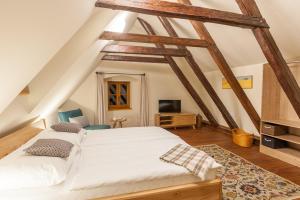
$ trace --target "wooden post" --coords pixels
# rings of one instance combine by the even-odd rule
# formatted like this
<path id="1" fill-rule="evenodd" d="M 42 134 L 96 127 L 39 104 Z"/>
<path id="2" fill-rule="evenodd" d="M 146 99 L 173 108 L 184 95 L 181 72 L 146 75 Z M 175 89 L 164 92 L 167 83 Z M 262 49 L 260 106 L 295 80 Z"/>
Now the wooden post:
<path id="1" fill-rule="evenodd" d="M 193 87 L 180 69 L 179 67 L 171 56 L 166 55 L 165 58 L 169 63 L 170 66 L 181 82 L 187 90 L 198 105 L 203 112 L 204 114 L 213 126 L 218 126 L 218 124 L 214 117 L 202 100 L 196 91 Z M 156 35 L 156 34 L 150 24 L 139 18 L 138 19 L 139 21 L 142 26 L 149 35 Z M 159 48 L 164 48 L 164 45 L 156 43 L 158 44 L 155 45 Z"/>
<path id="2" fill-rule="evenodd" d="M 233 73 L 229 65 L 219 49 L 208 31 L 203 23 L 198 21 L 191 21 L 192 24 L 195 30 L 201 39 L 205 39 L 211 44 L 208 48 L 209 51 L 212 57 L 218 66 L 224 76 L 230 85 L 233 91 L 248 114 L 251 120 L 258 131 L 259 131 L 260 127 L 260 118 L 252 104 L 242 88 Z M 176 0 L 179 2 L 184 4 L 191 5 L 191 4 L 190 0 Z"/>
<path id="3" fill-rule="evenodd" d="M 193 70 L 199 80 L 202 84 L 221 113 L 228 125 L 231 129 L 238 128 L 238 126 L 234 120 L 217 94 L 207 79 L 197 63 L 193 57 L 191 53 L 189 53 L 185 58 L 187 62 Z M 158 17 L 164 27 L 167 31 L 170 36 L 173 37 L 178 37 L 177 33 L 176 32 L 167 18 L 163 17 Z M 188 49 L 184 46 L 178 46 L 179 49 L 183 49 L 187 50 Z"/>
<path id="4" fill-rule="evenodd" d="M 283 90 L 286 94 L 298 116 L 300 119 L 300 89 L 298 84 L 281 53 L 275 41 L 270 32 L 268 28 L 257 28 L 252 30 L 265 56 L 273 70 Z M 243 14 L 250 16 L 255 16 L 260 17 L 262 16 L 256 3 L 254 0 L 236 0 Z"/>

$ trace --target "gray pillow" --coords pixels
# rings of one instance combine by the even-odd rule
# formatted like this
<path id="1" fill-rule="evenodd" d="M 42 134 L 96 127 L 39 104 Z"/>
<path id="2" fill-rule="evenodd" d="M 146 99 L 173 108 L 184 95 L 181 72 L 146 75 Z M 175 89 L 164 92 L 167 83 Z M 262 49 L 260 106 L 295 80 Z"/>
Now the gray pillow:
<path id="1" fill-rule="evenodd" d="M 23 150 L 27 153 L 37 156 L 59 157 L 63 158 L 67 158 L 72 150 L 73 144 L 67 141 L 58 139 L 38 139 L 34 144 Z"/>
<path id="2" fill-rule="evenodd" d="M 82 127 L 86 127 L 90 125 L 88 120 L 87 117 L 83 116 L 79 116 L 77 117 L 69 118 L 69 120 L 71 123 L 75 123 L 81 126 Z"/>
<path id="3" fill-rule="evenodd" d="M 74 123 L 60 123 L 58 124 L 52 125 L 51 128 L 58 132 L 65 132 L 76 133 L 80 132 L 81 128 L 82 127 L 78 124 Z"/>

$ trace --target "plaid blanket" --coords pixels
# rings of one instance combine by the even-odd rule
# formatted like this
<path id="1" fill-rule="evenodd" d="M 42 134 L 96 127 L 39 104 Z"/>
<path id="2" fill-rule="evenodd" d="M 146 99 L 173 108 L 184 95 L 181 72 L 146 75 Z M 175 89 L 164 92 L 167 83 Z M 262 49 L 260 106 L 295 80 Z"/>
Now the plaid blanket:
<path id="1" fill-rule="evenodd" d="M 161 160 L 166 162 L 175 164 L 176 165 L 184 167 L 188 170 L 193 174 L 199 177 L 203 180 L 207 180 L 208 178 L 206 177 L 210 177 L 212 176 L 207 173 L 210 173 L 212 169 L 215 176 L 215 172 L 217 168 L 221 167 L 214 159 L 204 152 L 202 151 L 187 145 L 179 144 L 178 144 L 166 153 L 160 157 Z"/>

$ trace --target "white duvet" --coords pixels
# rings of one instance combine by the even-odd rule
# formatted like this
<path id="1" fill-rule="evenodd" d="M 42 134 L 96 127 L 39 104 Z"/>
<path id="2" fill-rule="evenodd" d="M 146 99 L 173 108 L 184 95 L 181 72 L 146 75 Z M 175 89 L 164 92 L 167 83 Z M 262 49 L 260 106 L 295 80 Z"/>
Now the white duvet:
<path id="1" fill-rule="evenodd" d="M 120 128 L 112 129 L 94 130 L 88 131 L 88 133 L 86 137 L 82 143 L 82 146 L 103 145 L 120 144 L 142 142 L 150 142 L 154 140 L 167 139 L 173 138 L 180 139 L 181 142 L 184 142 L 179 137 L 171 133 L 170 132 L 158 127 L 133 127 L 131 128 Z"/>
<path id="2" fill-rule="evenodd" d="M 156 179 L 167 178 L 190 174 L 185 168 L 163 162 L 158 158 L 177 144 L 186 144 L 183 140 L 163 129 L 155 127 L 150 127 L 148 128 L 128 128 L 107 130 L 91 132 L 89 133 L 83 142 L 81 148 L 81 156 L 77 170 L 73 178 L 68 185 L 71 190 L 75 190 L 109 185 L 131 183 Z M 213 178 L 214 178 L 215 171 L 212 171 Z M 201 180 L 195 177 L 195 180 Z"/>
<path id="3" fill-rule="evenodd" d="M 170 164 L 160 161 L 159 157 L 177 144 L 187 144 L 178 137 L 163 129 L 155 127 L 142 128 L 131 128 L 113 129 L 89 131 L 81 144 L 81 153 L 74 161 L 65 182 L 52 187 L 35 188 L 1 191 L 0 195 L 0 199 L 19 199 L 38 200 L 43 199 L 78 200 L 115 195 L 171 186 L 199 181 L 201 181 L 201 179 L 190 174 L 185 168 Z M 212 169 L 210 178 L 215 178 L 215 171 Z"/>

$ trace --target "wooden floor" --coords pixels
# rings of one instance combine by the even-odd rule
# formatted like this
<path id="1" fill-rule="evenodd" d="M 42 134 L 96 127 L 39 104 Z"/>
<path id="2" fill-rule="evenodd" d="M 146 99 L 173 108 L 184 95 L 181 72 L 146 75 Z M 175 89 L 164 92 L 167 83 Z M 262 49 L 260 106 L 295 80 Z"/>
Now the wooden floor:
<path id="1" fill-rule="evenodd" d="M 216 144 L 238 155 L 259 166 L 267 170 L 285 178 L 296 183 L 300 185 L 300 168 L 294 166 L 286 163 L 277 159 L 264 155 L 259 152 L 259 147 L 260 146 L 256 145 L 250 148 L 243 148 L 236 145 L 232 142 L 230 135 L 223 132 L 214 128 L 207 127 L 203 127 L 203 128 L 195 130 L 191 129 L 185 129 L 169 130 L 179 136 L 184 140 L 191 145 Z"/>

